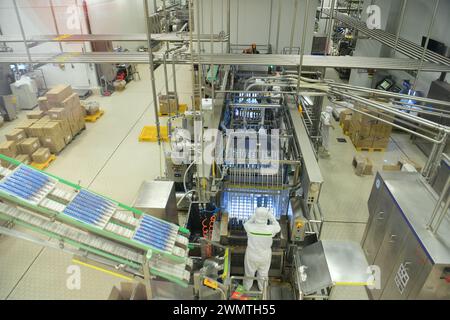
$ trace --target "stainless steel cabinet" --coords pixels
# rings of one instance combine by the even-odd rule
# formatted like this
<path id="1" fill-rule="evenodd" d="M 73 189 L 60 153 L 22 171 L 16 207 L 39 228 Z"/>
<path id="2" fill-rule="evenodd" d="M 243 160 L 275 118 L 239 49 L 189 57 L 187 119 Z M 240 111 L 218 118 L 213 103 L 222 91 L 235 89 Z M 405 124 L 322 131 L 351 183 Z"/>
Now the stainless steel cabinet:
<path id="1" fill-rule="evenodd" d="M 397 257 L 405 242 L 409 230 L 406 224 L 402 220 L 402 215 L 395 210 L 390 216 L 387 222 L 388 225 L 379 249 L 373 264 L 379 267 L 381 271 L 381 289 L 374 289 L 371 296 L 375 299 L 379 299 L 381 296 L 388 279 L 393 269 L 396 258 Z"/>
<path id="2" fill-rule="evenodd" d="M 427 263 L 428 259 L 421 246 L 414 235 L 410 231 L 405 242 L 405 246 L 395 264 L 394 265 L 392 272 L 387 282 L 387 284 L 381 296 L 382 299 L 406 300 L 409 296 L 414 286 L 415 285 L 419 285 L 421 272 Z"/>
<path id="3" fill-rule="evenodd" d="M 374 299 L 450 299 L 450 220 L 447 216 L 442 222 L 440 227 L 434 234 L 426 227 L 437 201 L 438 195 L 419 173 L 401 172 L 384 172 L 377 174 L 370 198 L 368 202 L 370 215 L 363 239 L 363 247 L 369 263 L 379 268 L 378 281 L 380 285 L 378 289 L 368 290 L 369 296 Z"/>
<path id="4" fill-rule="evenodd" d="M 373 264 L 382 242 L 384 236 L 387 223 L 388 220 L 391 215 L 391 212 L 394 208 L 392 201 L 386 201 L 386 194 L 385 186 L 379 186 L 383 189 L 379 192 L 372 193 L 374 196 L 369 199 L 369 203 L 372 203 L 373 210 L 371 210 L 369 219 L 362 245 L 364 251 L 369 264 Z"/>

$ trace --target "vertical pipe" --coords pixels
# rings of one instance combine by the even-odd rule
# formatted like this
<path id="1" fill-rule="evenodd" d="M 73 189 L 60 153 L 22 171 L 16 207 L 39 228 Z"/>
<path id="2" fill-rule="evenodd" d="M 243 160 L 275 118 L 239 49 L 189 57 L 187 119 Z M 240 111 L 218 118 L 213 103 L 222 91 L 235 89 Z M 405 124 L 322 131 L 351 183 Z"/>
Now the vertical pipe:
<path id="1" fill-rule="evenodd" d="M 197 28 L 197 37 L 198 37 L 197 41 L 198 69 L 198 75 L 199 73 L 198 81 L 200 98 L 204 97 L 203 96 L 202 94 L 203 74 L 203 69 L 201 63 L 200 64 L 201 58 L 200 60 L 201 55 L 201 51 L 200 32 L 200 18 L 201 20 L 200 13 L 200 2 L 203 0 L 197 0 L 197 2 L 195 6 L 196 7 L 197 19 L 197 23 L 195 27 Z"/>
<path id="2" fill-rule="evenodd" d="M 169 94 L 168 76 L 167 67 L 167 61 L 166 56 L 167 58 L 167 53 L 170 49 L 168 40 L 167 42 L 166 40 L 166 51 L 163 56 L 163 64 L 164 74 L 165 90 L 169 105 L 169 114 L 172 112 L 170 105 L 171 106 Z M 169 21 L 167 15 L 166 4 L 166 0 L 163 0 L 163 13 L 165 21 L 165 33 L 169 33 Z M 178 105 L 176 105 L 176 113 L 178 110 Z"/>
<path id="3" fill-rule="evenodd" d="M 415 91 L 418 80 L 423 64 L 426 52 L 427 52 L 427 47 L 430 39 L 430 35 L 434 24 L 440 0 L 436 0 L 432 17 L 429 26 L 426 39 L 422 53 L 421 60 L 420 58 L 420 63 L 414 82 L 412 89 Z"/>
<path id="4" fill-rule="evenodd" d="M 306 0 L 306 6 L 304 14 L 304 20 L 302 34 L 300 49 L 300 57 L 298 71 L 297 87 L 296 92 L 296 101 L 298 101 L 298 97 L 300 86 L 302 66 L 304 53 L 305 41 L 307 27 L 308 19 L 308 12 L 309 8 L 310 0 Z"/>
<path id="5" fill-rule="evenodd" d="M 165 90 L 166 96 L 169 102 L 169 115 L 172 111 L 170 106 L 171 105 L 170 101 L 169 92 L 168 75 L 167 68 L 167 62 L 166 55 L 167 57 L 167 52 L 164 52 L 163 59 L 164 78 L 165 86 Z M 176 109 L 178 109 L 178 106 L 176 106 Z"/>
<path id="6" fill-rule="evenodd" d="M 399 36 L 403 25 L 404 17 L 405 12 L 407 3 L 408 0 L 403 0 L 402 5 L 400 19 L 396 33 L 395 43 L 394 46 L 393 50 L 395 55 L 397 47 L 398 46 Z"/>
<path id="7" fill-rule="evenodd" d="M 268 32 L 268 48 L 272 47 L 271 46 L 271 34 L 272 24 L 273 6 L 273 0 L 270 0 L 270 11 Z M 271 54 L 271 49 L 270 52 Z"/>
<path id="8" fill-rule="evenodd" d="M 55 29 L 56 34 L 58 37 L 58 39 L 60 35 L 59 30 L 56 19 L 53 2 L 52 0 L 49 0 L 49 4 L 51 11 L 53 22 Z M 61 54 L 63 52 L 62 43 L 60 42 L 58 42 Z"/>
<path id="9" fill-rule="evenodd" d="M 179 101 L 177 89 L 176 71 L 175 62 L 175 55 L 173 55 L 172 62 L 172 67 L 173 81 L 173 85 L 175 98 L 176 106 L 177 106 L 176 113 L 178 116 L 179 105 Z M 169 133 L 170 135 L 170 132 Z"/>
<path id="10" fill-rule="evenodd" d="M 436 203 L 433 211 L 430 217 L 426 226 L 428 229 L 433 230 L 434 220 L 437 214 L 441 208 L 441 205 L 445 198 L 445 197 L 447 194 L 450 187 L 450 176 L 448 177 L 447 178 L 446 183 L 443 188 L 439 197 Z"/>
<path id="11" fill-rule="evenodd" d="M 335 0 L 332 0 L 330 11 L 329 22 L 327 34 L 327 41 L 326 45 L 327 51 L 326 55 L 328 55 L 329 50 L 330 52 L 331 36 L 332 30 L 333 28 L 334 16 Z"/>
<path id="12" fill-rule="evenodd" d="M 239 45 L 239 0 L 236 0 L 236 45 Z"/>
<path id="13" fill-rule="evenodd" d="M 444 207 L 436 221 L 436 223 L 432 227 L 432 231 L 435 235 L 436 234 L 445 216 L 447 215 L 448 209 L 450 205 L 450 197 L 447 197 Z"/>
<path id="14" fill-rule="evenodd" d="M 229 0 L 227 0 L 227 33 L 228 37 L 227 42 L 227 47 L 226 52 L 229 53 L 230 53 L 230 48 L 231 42 L 230 44 L 231 38 L 231 33 L 230 35 L 231 29 L 231 1 Z"/>
<path id="15" fill-rule="evenodd" d="M 289 47 L 289 54 L 292 54 L 293 40 L 295 30 L 296 20 L 296 16 L 298 8 L 298 0 L 294 0 L 294 7 L 293 14 L 291 31 Z"/>
<path id="16" fill-rule="evenodd" d="M 214 10 L 213 11 L 214 0 L 209 0 L 211 1 L 210 14 L 210 42 L 211 58 L 210 73 L 212 81 L 211 80 L 212 93 L 211 91 L 213 101 L 215 97 L 215 89 L 214 87 L 215 83 L 213 73 L 214 66 L 213 64 L 214 44 L 213 39 L 214 27 L 213 22 L 214 22 L 213 18 Z"/>
<path id="17" fill-rule="evenodd" d="M 155 80 L 154 73 L 154 67 L 152 47 L 151 40 L 151 28 L 149 20 L 149 11 L 148 0 L 144 0 L 144 9 L 146 24 L 146 30 L 148 47 L 149 61 L 150 77 L 152 93 L 153 98 L 153 102 L 155 117 L 155 121 L 157 130 L 157 134 L 158 144 L 161 145 L 160 124 L 157 105 L 158 103 L 156 92 Z"/>
<path id="18" fill-rule="evenodd" d="M 17 19 L 19 24 L 22 37 L 25 48 L 27 54 L 28 62 L 31 63 L 32 63 L 31 57 L 29 49 L 27 42 L 25 33 L 21 18 L 17 4 L 17 0 L 13 0 L 14 7 Z"/>
<path id="19" fill-rule="evenodd" d="M 192 94 L 191 99 L 192 103 L 192 107 L 191 110 L 195 110 L 195 73 L 194 67 L 193 46 L 193 41 L 192 30 L 193 26 L 192 19 L 193 19 L 192 14 L 192 1 L 194 0 L 188 0 L 189 23 L 189 45 L 191 60 L 191 68 Z"/>
<path id="20" fill-rule="evenodd" d="M 282 4 L 282 0 L 278 0 L 279 4 L 278 9 L 277 26 L 276 44 L 275 52 L 278 54 L 279 52 L 279 40 L 280 28 L 281 16 Z"/>

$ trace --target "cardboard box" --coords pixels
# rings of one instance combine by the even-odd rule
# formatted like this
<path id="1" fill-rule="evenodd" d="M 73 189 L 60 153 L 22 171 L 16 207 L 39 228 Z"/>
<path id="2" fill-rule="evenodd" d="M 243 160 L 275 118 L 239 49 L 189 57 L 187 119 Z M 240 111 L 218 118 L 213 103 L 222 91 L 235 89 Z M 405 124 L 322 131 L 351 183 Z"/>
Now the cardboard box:
<path id="1" fill-rule="evenodd" d="M 23 129 L 28 137 L 30 137 L 29 131 L 29 127 L 33 125 L 36 121 L 36 119 L 28 119 L 24 120 L 16 126 L 16 129 Z"/>
<path id="2" fill-rule="evenodd" d="M 36 110 L 28 112 L 26 116 L 27 116 L 28 119 L 38 119 L 42 118 L 45 114 L 45 112 L 41 110 Z"/>
<path id="3" fill-rule="evenodd" d="M 159 105 L 159 112 L 162 114 L 166 114 L 173 113 L 177 111 L 176 101 L 174 97 L 172 96 L 163 95 L 159 95 L 158 97 Z"/>
<path id="4" fill-rule="evenodd" d="M 353 112 L 350 110 L 345 110 L 340 112 L 339 121 L 341 127 L 342 127 L 344 133 L 350 133 L 350 125 L 352 120 L 352 116 Z"/>
<path id="5" fill-rule="evenodd" d="M 24 129 L 14 129 L 5 135 L 7 141 L 14 141 L 17 143 L 27 138 L 27 136 Z"/>
<path id="6" fill-rule="evenodd" d="M 6 141 L 0 144 L 0 154 L 13 158 L 17 155 L 17 145 L 15 141 Z"/>
<path id="7" fill-rule="evenodd" d="M 39 148 L 31 155 L 33 162 L 40 163 L 44 163 L 48 160 L 50 156 L 50 152 L 48 148 Z"/>
<path id="8" fill-rule="evenodd" d="M 19 154 L 14 158 L 17 160 L 25 164 L 29 164 L 31 163 L 31 159 L 30 155 L 24 154 Z"/>
<path id="9" fill-rule="evenodd" d="M 62 130 L 63 138 L 66 145 L 70 143 L 71 142 L 73 137 L 71 132 L 70 125 L 67 119 L 65 120 L 56 120 L 54 121 L 58 122 Z"/>
<path id="10" fill-rule="evenodd" d="M 47 113 L 51 120 L 61 120 L 68 119 L 69 114 L 69 110 L 65 108 L 51 108 L 53 109 L 49 109 L 49 110 Z"/>
<path id="11" fill-rule="evenodd" d="M 60 104 L 61 103 L 73 93 L 72 88 L 68 85 L 57 85 L 48 91 L 46 95 L 49 105 L 59 106 Z"/>
<path id="12" fill-rule="evenodd" d="M 42 144 L 45 147 L 49 149 L 51 153 L 56 154 L 57 154 L 63 150 L 66 145 L 65 141 L 63 137 L 57 137 L 51 136 L 53 137 L 43 137 Z"/>
<path id="13" fill-rule="evenodd" d="M 38 103 L 39 109 L 45 113 L 46 112 L 50 109 L 49 106 L 48 101 L 46 97 L 39 97 L 38 99 Z"/>
<path id="14" fill-rule="evenodd" d="M 41 130 L 41 124 L 39 123 L 35 123 L 29 128 L 28 129 L 28 136 L 31 137 L 38 137 L 42 135 Z"/>
<path id="15" fill-rule="evenodd" d="M 43 136 L 48 137 L 63 137 L 64 135 L 60 122 L 56 121 L 50 121 L 45 124 L 42 126 Z"/>
<path id="16" fill-rule="evenodd" d="M 383 165 L 382 168 L 383 171 L 400 171 L 406 167 L 413 167 L 417 172 L 421 172 L 422 170 L 422 166 L 411 160 L 407 159 L 401 159 L 395 164 Z"/>
<path id="17" fill-rule="evenodd" d="M 371 161 L 368 157 L 361 155 L 355 155 L 352 161 L 352 165 L 355 169 L 355 173 L 360 176 L 365 175 L 372 175 L 372 173 L 373 165 Z"/>
<path id="18" fill-rule="evenodd" d="M 17 150 L 18 148 L 19 153 L 24 154 L 32 155 L 35 151 L 39 149 L 41 145 L 39 139 L 35 137 L 31 137 L 24 140 L 17 145 Z"/>

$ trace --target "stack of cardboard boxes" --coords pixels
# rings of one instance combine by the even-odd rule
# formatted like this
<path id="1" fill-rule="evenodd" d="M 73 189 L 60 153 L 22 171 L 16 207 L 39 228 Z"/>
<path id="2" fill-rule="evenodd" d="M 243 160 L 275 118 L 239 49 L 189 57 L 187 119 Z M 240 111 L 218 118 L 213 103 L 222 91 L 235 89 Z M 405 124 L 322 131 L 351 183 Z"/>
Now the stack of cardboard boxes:
<path id="1" fill-rule="evenodd" d="M 351 118 L 349 130 L 349 134 L 353 143 L 356 148 L 366 148 L 383 149 L 387 147 L 389 143 L 389 139 L 392 131 L 392 126 L 386 123 L 355 111 Z M 371 114 L 372 112 L 362 107 L 358 107 L 362 111 Z M 377 115 L 377 118 L 390 121 L 387 117 Z"/>
<path id="2" fill-rule="evenodd" d="M 31 161 L 38 163 L 45 163 L 50 157 L 51 153 L 56 154 L 60 152 L 64 147 L 72 141 L 73 137 L 85 128 L 84 111 L 81 105 L 77 94 L 73 92 L 70 86 L 63 85 L 59 85 L 50 90 L 45 97 L 39 98 L 39 109 L 28 113 L 27 118 L 6 136 L 7 141 L 0 145 L 0 153 L 27 163 Z"/>
<path id="3" fill-rule="evenodd" d="M 351 110 L 343 110 L 345 111 L 341 111 L 339 117 L 339 123 L 345 135 L 349 135 L 350 133 L 350 128 L 352 117 L 353 111 Z"/>

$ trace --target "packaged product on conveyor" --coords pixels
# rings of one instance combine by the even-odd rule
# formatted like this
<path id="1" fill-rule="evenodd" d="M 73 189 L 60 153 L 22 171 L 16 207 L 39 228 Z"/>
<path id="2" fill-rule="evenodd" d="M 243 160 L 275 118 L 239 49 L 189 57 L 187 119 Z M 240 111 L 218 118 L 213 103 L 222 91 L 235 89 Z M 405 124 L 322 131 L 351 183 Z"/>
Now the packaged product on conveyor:
<path id="1" fill-rule="evenodd" d="M 38 204 L 52 190 L 56 184 L 56 180 L 48 176 L 26 166 L 21 165 L 8 175 L 1 180 L 0 185 L 0 190 L 13 196 L 34 204 Z"/>
<path id="2" fill-rule="evenodd" d="M 178 233 L 179 227 L 173 224 L 162 221 L 155 218 L 147 215 L 143 215 L 141 219 L 140 224 L 133 238 L 135 240 L 144 244 L 152 246 L 163 251 L 172 252 Z"/>
<path id="3" fill-rule="evenodd" d="M 68 204 L 63 212 L 65 214 L 70 216 L 85 223 L 102 228 L 104 227 L 116 209 L 117 205 L 113 202 L 85 190 L 80 190 L 73 200 Z"/>

